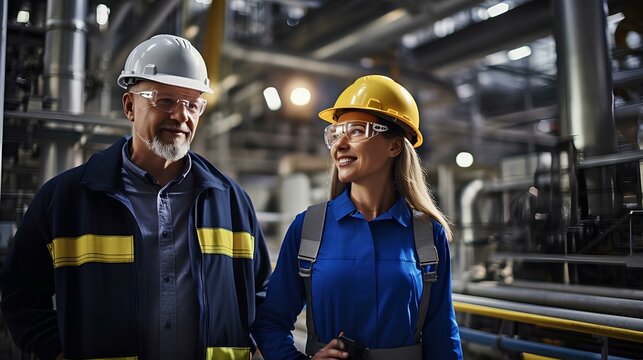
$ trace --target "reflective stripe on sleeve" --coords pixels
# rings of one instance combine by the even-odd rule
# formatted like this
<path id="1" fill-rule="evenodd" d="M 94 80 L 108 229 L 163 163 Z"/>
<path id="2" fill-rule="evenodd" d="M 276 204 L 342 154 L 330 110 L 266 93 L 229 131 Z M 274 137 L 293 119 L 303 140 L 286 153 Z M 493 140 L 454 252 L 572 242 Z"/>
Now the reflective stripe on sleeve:
<path id="1" fill-rule="evenodd" d="M 246 258 L 253 259 L 254 253 L 254 238 L 249 232 L 233 232 L 227 229 L 219 228 L 199 228 L 197 232 L 201 249 L 204 254 L 220 254 L 235 258 Z"/>
<path id="2" fill-rule="evenodd" d="M 134 262 L 133 236 L 129 235 L 124 236 L 106 235 L 86 234 L 79 237 L 63 237 L 57 238 L 47 245 L 53 260 L 54 268 L 66 266 L 79 266 L 83 264 L 91 262 L 104 263 L 130 263 Z"/>
<path id="3" fill-rule="evenodd" d="M 250 347 L 208 347 L 206 351 L 206 360 L 245 360 L 250 359 Z"/>

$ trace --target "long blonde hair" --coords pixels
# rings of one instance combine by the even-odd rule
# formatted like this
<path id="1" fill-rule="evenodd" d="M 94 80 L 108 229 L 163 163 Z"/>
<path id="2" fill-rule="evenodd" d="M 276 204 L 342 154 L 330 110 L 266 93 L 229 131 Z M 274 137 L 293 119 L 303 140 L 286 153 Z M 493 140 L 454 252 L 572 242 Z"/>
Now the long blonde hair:
<path id="1" fill-rule="evenodd" d="M 422 168 L 419 156 L 408 139 L 402 135 L 404 141 L 404 145 L 401 152 L 396 159 L 393 168 L 393 179 L 395 188 L 405 199 L 411 208 L 421 212 L 439 222 L 444 228 L 448 239 L 452 240 L 453 234 L 449 220 L 446 217 L 438 208 L 427 184 L 425 178 L 425 170 Z M 339 180 L 336 166 L 331 160 L 330 165 L 330 192 L 329 196 L 332 200 L 342 194 L 348 185 Z"/>

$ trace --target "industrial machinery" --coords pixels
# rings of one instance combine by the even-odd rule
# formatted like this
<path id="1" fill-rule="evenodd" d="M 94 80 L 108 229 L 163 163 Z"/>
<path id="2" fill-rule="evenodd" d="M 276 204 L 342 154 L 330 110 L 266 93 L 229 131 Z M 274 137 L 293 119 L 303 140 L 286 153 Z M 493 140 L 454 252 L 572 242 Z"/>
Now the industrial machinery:
<path id="1" fill-rule="evenodd" d="M 454 298 L 465 346 L 477 354 L 488 352 L 490 358 L 527 358 L 534 355 L 570 359 L 640 358 L 643 345 L 643 191 L 640 136 L 643 114 L 639 71 L 626 70 L 616 65 L 627 53 L 610 51 L 600 34 L 605 28 L 600 3 L 581 8 L 579 2 L 560 1 L 553 4 L 558 26 L 554 33 L 558 57 L 559 133 L 554 141 L 539 143 L 528 155 L 507 157 L 500 162 L 497 179 L 475 180 L 467 184 L 461 192 L 459 241 L 454 261 L 456 267 Z M 621 104 L 615 106 L 612 87 L 630 95 L 616 98 Z M 584 38 L 579 34 L 593 32 L 593 36 Z M 627 137 L 623 128 L 633 129 Z"/>
<path id="2" fill-rule="evenodd" d="M 200 24 L 205 34 L 195 35 L 195 44 L 205 38 L 216 44 L 213 16 L 225 17 L 228 35 L 212 57 L 222 61 L 217 91 L 219 108 L 204 115 L 197 146 L 227 172 L 253 176 L 260 191 L 249 191 L 255 204 L 269 204 L 263 218 L 273 256 L 294 213 L 325 197 L 327 152 L 321 140 L 321 125 L 314 112 L 299 115 L 264 110 L 261 90 L 273 80 L 301 72 L 314 74 L 330 95 L 360 74 L 383 72 L 409 85 L 420 105 L 425 144 L 418 150 L 432 171 L 438 167 L 439 181 L 430 181 L 443 209 L 454 219 L 456 238 L 451 245 L 454 298 L 466 359 L 560 358 L 565 359 L 634 359 L 643 357 L 643 67 L 641 0 L 487 0 L 383 1 L 371 7 L 363 1 L 330 0 L 212 1 L 225 11 L 206 10 L 208 1 L 112 1 L 112 27 L 106 31 L 86 19 L 99 2 L 84 0 L 65 1 L 67 6 L 47 7 L 55 1 L 12 1 L 6 3 L 5 86 L 1 126 L 0 261 L 22 215 L 42 182 L 76 164 L 130 131 L 130 124 L 121 116 L 115 80 L 130 44 L 156 33 L 178 33 Z M 501 149 L 501 160 L 493 159 L 493 175 L 478 176 L 455 174 L 440 176 L 440 169 L 451 169 L 451 153 L 459 146 L 476 145 L 478 159 L 494 151 L 491 143 Z M 479 58 L 530 42 L 540 44 L 549 59 L 545 71 L 534 65 L 489 65 Z M 27 358 L 11 344 L 7 333 L 0 325 L 0 358 Z M 483 20 L 478 14 L 498 3 L 512 8 L 506 14 Z M 277 183 L 299 195 L 295 204 L 276 206 L 291 193 L 278 194 Z M 29 23 L 15 22 L 21 7 L 31 7 Z M 621 15 L 616 31 L 608 26 L 607 17 Z M 306 337 L 296 330 L 295 341 L 301 345 Z M 447 104 L 435 110 L 433 100 Z M 543 124 L 547 131 L 534 130 Z M 403 43 L 418 42 L 413 48 Z"/>

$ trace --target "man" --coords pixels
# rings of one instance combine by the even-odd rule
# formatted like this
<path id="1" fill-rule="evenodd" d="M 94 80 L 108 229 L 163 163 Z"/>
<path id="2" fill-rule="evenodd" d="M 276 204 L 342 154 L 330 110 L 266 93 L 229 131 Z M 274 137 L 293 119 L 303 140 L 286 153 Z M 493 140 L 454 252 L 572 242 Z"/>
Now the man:
<path id="1" fill-rule="evenodd" d="M 59 175 L 43 185 L 26 213 L 13 241 L 2 274 L 2 310 L 14 340 L 20 347 L 42 359 L 61 358 L 84 359 L 106 358 L 141 359 L 249 359 L 255 348 L 249 334 L 256 307 L 263 297 L 271 269 L 266 246 L 249 197 L 235 182 L 221 173 L 206 160 L 188 150 L 207 102 L 199 96 L 204 92 L 211 93 L 205 62 L 199 53 L 186 39 L 170 35 L 158 35 L 138 45 L 130 54 L 118 79 L 119 85 L 127 90 L 122 97 L 123 111 L 133 125 L 132 133 L 107 149 L 94 155 L 84 164 Z"/>

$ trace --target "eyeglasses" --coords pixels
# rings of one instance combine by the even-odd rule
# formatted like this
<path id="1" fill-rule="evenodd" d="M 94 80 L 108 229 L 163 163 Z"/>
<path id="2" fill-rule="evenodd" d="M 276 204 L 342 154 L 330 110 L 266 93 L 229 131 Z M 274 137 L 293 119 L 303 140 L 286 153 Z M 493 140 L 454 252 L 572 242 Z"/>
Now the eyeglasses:
<path id="1" fill-rule="evenodd" d="M 194 100 L 190 100 L 173 97 L 169 95 L 159 95 L 156 90 L 147 90 L 149 91 L 130 92 L 133 94 L 139 95 L 147 100 L 151 106 L 159 110 L 167 113 L 171 113 L 178 102 L 188 111 L 190 115 L 197 116 L 203 115 L 207 102 L 204 98 L 198 98 Z"/>
<path id="2" fill-rule="evenodd" d="M 324 130 L 324 139 L 326 144 L 329 149 L 344 135 L 347 137 L 348 141 L 353 143 L 365 141 L 375 136 L 379 133 L 388 131 L 388 127 L 378 123 L 354 120 L 356 121 L 350 121 L 328 125 Z"/>

